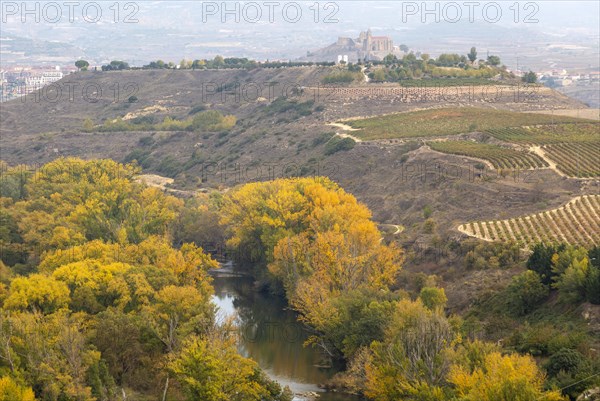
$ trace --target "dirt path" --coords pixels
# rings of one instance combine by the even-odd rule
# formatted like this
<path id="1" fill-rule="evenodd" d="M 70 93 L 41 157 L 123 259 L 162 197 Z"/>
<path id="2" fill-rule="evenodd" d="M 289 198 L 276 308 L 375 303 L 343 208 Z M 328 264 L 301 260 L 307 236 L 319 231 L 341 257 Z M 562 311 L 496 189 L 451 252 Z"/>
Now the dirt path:
<path id="1" fill-rule="evenodd" d="M 404 231 L 404 227 L 401 225 L 394 225 L 396 224 L 392 225 L 393 226 L 397 229 L 396 230 L 393 234 L 393 235 L 397 235 Z"/>
<path id="2" fill-rule="evenodd" d="M 385 223 L 387 224 L 381 224 L 381 226 L 387 226 L 392 227 L 396 230 L 392 233 L 391 234 L 393 235 L 397 235 L 404 231 L 404 226 L 396 224 L 389 224 Z"/>
<path id="3" fill-rule="evenodd" d="M 327 125 L 339 128 L 343 130 L 344 131 L 360 131 L 360 129 L 355 129 L 350 126 L 346 124 L 340 123 L 328 123 Z M 354 140 L 355 142 L 360 143 L 358 142 L 363 142 L 363 140 L 353 135 L 346 133 L 340 133 L 336 132 L 336 135 L 342 138 L 350 138 Z"/>
<path id="4" fill-rule="evenodd" d="M 360 131 L 360 129 L 356 129 L 352 127 L 349 125 L 341 123 L 329 123 L 326 125 L 337 127 L 345 131 Z"/>
<path id="5" fill-rule="evenodd" d="M 140 182 L 150 187 L 154 187 L 173 195 L 181 197 L 193 197 L 200 193 L 205 192 L 202 190 L 191 191 L 185 190 L 181 190 L 167 187 L 167 185 L 174 183 L 174 179 L 154 174 L 143 174 L 135 177 L 135 181 Z"/>
<path id="6" fill-rule="evenodd" d="M 174 183 L 174 179 L 154 174 L 143 174 L 136 177 L 135 178 L 136 181 L 141 182 L 149 186 L 158 188 L 162 190 L 168 190 L 167 185 Z"/>
<path id="7" fill-rule="evenodd" d="M 369 76 L 365 73 L 366 69 L 367 68 L 363 66 L 361 69 L 361 73 L 362 73 L 365 79 L 365 82 L 368 83 L 370 82 L 370 80 Z"/>
<path id="8" fill-rule="evenodd" d="M 550 169 L 551 169 L 556 172 L 559 176 L 564 177 L 568 177 L 568 176 L 560 171 L 557 167 L 556 163 L 551 160 L 546 154 L 541 147 L 542 146 L 530 146 L 529 150 L 540 157 L 548 163 Z"/>

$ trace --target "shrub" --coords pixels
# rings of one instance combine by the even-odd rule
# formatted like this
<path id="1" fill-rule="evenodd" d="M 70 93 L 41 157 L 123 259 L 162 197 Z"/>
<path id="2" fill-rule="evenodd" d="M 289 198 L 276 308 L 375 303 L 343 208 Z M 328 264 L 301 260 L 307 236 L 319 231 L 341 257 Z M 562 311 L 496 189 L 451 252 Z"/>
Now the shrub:
<path id="1" fill-rule="evenodd" d="M 152 136 L 147 136 L 139 139 L 139 142 L 138 142 L 140 146 L 151 146 L 155 142 Z"/>
<path id="2" fill-rule="evenodd" d="M 544 366 L 547 372 L 551 376 L 556 376 L 560 371 L 569 372 L 573 372 L 580 366 L 584 359 L 583 355 L 576 350 L 563 348 L 551 356 Z"/>
<path id="3" fill-rule="evenodd" d="M 433 311 L 438 311 L 443 310 L 446 304 L 447 300 L 444 289 L 443 288 L 429 287 L 424 287 L 420 292 L 419 296 L 424 305 L 429 309 Z"/>
<path id="4" fill-rule="evenodd" d="M 430 218 L 426 219 L 423 225 L 423 230 L 424 232 L 429 234 L 433 233 L 434 230 L 436 225 L 435 220 L 431 219 L 433 218 Z"/>
<path id="5" fill-rule="evenodd" d="M 344 138 L 334 137 L 326 144 L 325 149 L 325 155 L 331 155 L 336 153 L 340 151 L 347 151 L 353 149 L 355 145 L 355 141 L 350 138 Z"/>
<path id="6" fill-rule="evenodd" d="M 340 72 L 335 72 L 323 77 L 322 81 L 324 84 L 345 83 L 351 83 L 359 79 L 360 75 L 354 72 L 346 71 L 342 71 Z"/>
<path id="7" fill-rule="evenodd" d="M 188 114 L 191 115 L 201 112 L 206 110 L 206 106 L 202 104 L 194 106 L 194 107 L 190 110 Z"/>
<path id="8" fill-rule="evenodd" d="M 432 214 L 432 210 L 430 206 L 428 205 L 426 205 L 423 209 L 423 214 L 425 219 L 426 219 L 430 218 Z"/>
<path id="9" fill-rule="evenodd" d="M 331 139 L 331 134 L 325 133 L 323 133 L 316 137 L 312 140 L 311 144 L 313 148 L 325 143 L 330 139 Z"/>

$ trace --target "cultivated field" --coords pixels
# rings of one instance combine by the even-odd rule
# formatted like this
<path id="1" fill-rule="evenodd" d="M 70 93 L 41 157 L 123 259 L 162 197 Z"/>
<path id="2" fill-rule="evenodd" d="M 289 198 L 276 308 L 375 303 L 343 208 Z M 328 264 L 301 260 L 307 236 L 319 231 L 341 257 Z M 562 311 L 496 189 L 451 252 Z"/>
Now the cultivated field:
<path id="1" fill-rule="evenodd" d="M 565 174 L 572 177 L 585 178 L 600 177 L 600 142 L 594 143 L 566 143 L 547 145 L 543 147 L 544 152 L 552 161 L 556 163 L 556 167 Z"/>
<path id="2" fill-rule="evenodd" d="M 572 199 L 565 205 L 559 208 L 521 217 L 510 219 L 467 223 L 459 226 L 458 230 L 468 235 L 489 241 L 514 241 L 527 248 L 538 242 L 551 243 L 566 243 L 574 245 L 592 246 L 600 244 L 600 195 L 587 195 Z"/>
<path id="3" fill-rule="evenodd" d="M 520 127 L 494 128 L 485 131 L 499 140 L 512 143 L 545 145 L 559 143 L 575 143 L 596 143 L 600 141 L 600 123 L 590 123 L 564 124 L 554 124 L 533 126 L 530 122 L 528 126 Z"/>
<path id="4" fill-rule="evenodd" d="M 443 136 L 480 131 L 496 130 L 502 128 L 556 124 L 580 122 L 585 122 L 586 120 L 563 116 L 555 116 L 543 114 L 521 113 L 503 110 L 487 109 L 469 107 L 432 109 L 405 113 L 401 113 L 350 121 L 346 123 L 358 131 L 354 134 L 363 140 L 405 138 Z"/>
<path id="5" fill-rule="evenodd" d="M 429 142 L 428 144 L 432 149 L 440 152 L 460 155 L 482 159 L 489 161 L 495 169 L 528 169 L 548 167 L 548 163 L 539 156 L 533 153 L 515 150 L 510 148 L 498 145 L 492 144 L 481 143 L 473 141 L 444 141 L 440 142 Z"/>

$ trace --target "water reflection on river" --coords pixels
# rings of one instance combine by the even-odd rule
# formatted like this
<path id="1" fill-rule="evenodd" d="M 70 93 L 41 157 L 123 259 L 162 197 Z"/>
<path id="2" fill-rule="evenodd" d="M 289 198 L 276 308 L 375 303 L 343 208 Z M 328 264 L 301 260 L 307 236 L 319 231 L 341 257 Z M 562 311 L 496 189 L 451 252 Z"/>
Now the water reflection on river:
<path id="1" fill-rule="evenodd" d="M 318 368 L 323 362 L 320 353 L 310 347 L 304 347 L 303 343 L 307 338 L 307 334 L 296 320 L 296 314 L 287 308 L 284 301 L 256 291 L 251 277 L 234 274 L 230 266 L 221 270 L 213 272 L 215 292 L 213 301 L 219 308 L 220 319 L 232 316 L 237 317 L 241 333 L 239 348 L 240 353 L 254 360 L 274 379 L 283 385 L 287 385 L 296 393 L 311 391 L 320 392 L 317 384 L 326 382 L 337 371 L 333 368 Z M 320 401 L 356 401 L 360 398 L 345 395 L 330 393 L 321 393 Z"/>

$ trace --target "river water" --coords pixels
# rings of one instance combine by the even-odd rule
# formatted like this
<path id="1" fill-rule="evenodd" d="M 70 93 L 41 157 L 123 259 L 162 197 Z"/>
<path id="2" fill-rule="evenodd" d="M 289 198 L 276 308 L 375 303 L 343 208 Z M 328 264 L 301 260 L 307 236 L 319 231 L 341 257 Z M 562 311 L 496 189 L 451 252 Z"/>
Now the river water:
<path id="1" fill-rule="evenodd" d="M 225 265 L 222 269 L 211 271 L 215 293 L 213 301 L 218 307 L 217 318 L 223 320 L 230 317 L 235 317 L 240 333 L 239 353 L 256 361 L 267 374 L 282 385 L 287 385 L 295 393 L 318 392 L 320 401 L 359 401 L 360 398 L 348 395 L 324 392 L 317 385 L 325 382 L 340 370 L 333 367 L 326 367 L 321 354 L 315 348 L 302 346 L 304 342 L 309 336 L 302 325 L 297 322 L 297 314 L 288 308 L 284 300 L 256 291 L 253 278 L 236 272 L 231 265 Z M 302 397 L 297 396 L 294 401 L 302 401 Z"/>

